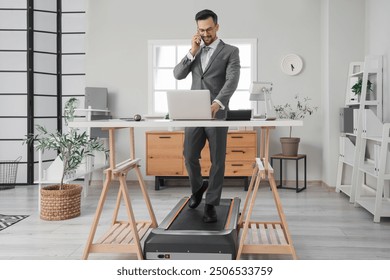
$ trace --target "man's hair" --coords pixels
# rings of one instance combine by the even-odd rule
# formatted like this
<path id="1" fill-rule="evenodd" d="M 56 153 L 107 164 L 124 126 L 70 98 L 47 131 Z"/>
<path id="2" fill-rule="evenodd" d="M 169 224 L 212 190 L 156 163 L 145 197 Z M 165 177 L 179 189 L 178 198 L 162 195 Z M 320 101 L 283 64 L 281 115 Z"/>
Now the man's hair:
<path id="1" fill-rule="evenodd" d="M 209 18 L 210 16 L 213 20 L 214 24 L 217 24 L 218 22 L 218 17 L 213 11 L 206 9 L 199 12 L 195 15 L 195 19 L 196 21 L 200 20 L 204 20 Z"/>

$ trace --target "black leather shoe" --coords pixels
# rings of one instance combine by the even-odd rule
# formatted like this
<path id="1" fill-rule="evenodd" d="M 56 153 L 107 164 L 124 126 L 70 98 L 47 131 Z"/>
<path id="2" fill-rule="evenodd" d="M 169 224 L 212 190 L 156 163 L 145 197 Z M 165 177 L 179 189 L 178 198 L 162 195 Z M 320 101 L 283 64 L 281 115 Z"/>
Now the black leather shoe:
<path id="1" fill-rule="evenodd" d="M 207 189 L 208 187 L 208 181 L 204 181 L 200 189 L 195 193 L 193 193 L 190 199 L 189 203 L 189 207 L 193 209 L 198 207 L 202 200 L 203 194 Z"/>
<path id="2" fill-rule="evenodd" d="M 217 222 L 217 215 L 216 210 L 214 205 L 206 204 L 205 205 L 204 214 L 203 218 L 203 222 L 208 223 L 213 223 Z"/>

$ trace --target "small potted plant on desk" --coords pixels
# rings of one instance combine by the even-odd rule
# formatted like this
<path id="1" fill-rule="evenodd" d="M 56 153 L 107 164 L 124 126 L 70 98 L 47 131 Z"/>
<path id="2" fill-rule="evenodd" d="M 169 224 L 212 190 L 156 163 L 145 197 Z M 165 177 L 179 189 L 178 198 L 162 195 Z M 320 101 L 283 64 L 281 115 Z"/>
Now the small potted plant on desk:
<path id="1" fill-rule="evenodd" d="M 295 120 L 304 119 L 308 115 L 313 114 L 319 107 L 313 107 L 308 104 L 310 100 L 307 96 L 301 100 L 297 94 L 294 98 L 296 103 L 293 107 L 291 104 L 287 103 L 284 105 L 280 105 L 274 106 L 275 111 L 279 119 L 288 119 Z M 282 154 L 285 156 L 296 156 L 298 153 L 300 138 L 296 137 L 292 137 L 292 128 L 290 125 L 289 133 L 289 137 L 281 137 L 280 140 L 282 147 Z"/>
<path id="2" fill-rule="evenodd" d="M 86 132 L 81 132 L 77 129 L 73 128 L 69 128 L 69 130 L 66 134 L 59 131 L 49 133 L 44 126 L 36 125 L 37 134 L 33 134 L 27 135 L 26 143 L 34 144 L 36 150 L 40 150 L 43 152 L 46 150 L 56 150 L 62 162 L 62 173 L 60 181 L 55 185 L 46 186 L 41 189 L 41 209 L 40 218 L 46 220 L 63 220 L 73 218 L 80 215 L 81 198 L 82 186 L 75 184 L 65 184 L 64 181 L 67 175 L 74 173 L 86 157 L 93 156 L 93 151 L 101 151 L 107 153 L 103 143 L 97 139 L 91 139 Z M 64 110 L 64 118 L 66 124 L 74 119 L 74 114 L 78 99 L 72 98 L 66 102 Z"/>

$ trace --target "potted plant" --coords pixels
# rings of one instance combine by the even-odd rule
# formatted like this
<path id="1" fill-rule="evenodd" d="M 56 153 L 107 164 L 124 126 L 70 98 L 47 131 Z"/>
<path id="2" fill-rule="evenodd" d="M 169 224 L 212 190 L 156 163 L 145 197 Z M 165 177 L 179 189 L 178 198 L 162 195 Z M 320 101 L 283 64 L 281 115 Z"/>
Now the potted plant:
<path id="1" fill-rule="evenodd" d="M 356 95 L 358 95 L 359 100 L 360 99 L 362 88 L 362 78 L 359 77 L 357 82 L 351 87 L 352 92 Z M 372 82 L 369 80 L 367 80 L 367 92 L 371 91 L 372 93 Z"/>
<path id="2" fill-rule="evenodd" d="M 62 171 L 62 175 L 60 180 L 57 185 L 46 186 L 41 189 L 41 211 L 40 215 L 42 219 L 49 220 L 63 220 L 73 218 L 80 215 L 81 195 L 82 187 L 79 185 L 64 183 L 65 176 L 75 171 L 87 157 L 93 156 L 93 152 L 100 151 L 107 152 L 102 142 L 96 139 L 91 139 L 86 132 L 81 132 L 77 129 L 71 127 L 67 133 L 61 133 L 60 131 L 52 132 L 48 132 L 45 127 L 38 125 L 36 127 L 37 133 L 28 135 L 25 142 L 34 144 L 36 150 L 40 150 L 43 152 L 46 150 L 56 150 L 63 164 Z M 65 124 L 74 119 L 74 114 L 78 101 L 76 98 L 71 98 L 65 103 L 64 114 Z"/>
<path id="3" fill-rule="evenodd" d="M 295 120 L 304 119 L 308 115 L 313 114 L 319 107 L 313 107 L 309 105 L 310 98 L 306 97 L 301 100 L 297 94 L 294 98 L 295 105 L 292 106 L 291 104 L 287 103 L 284 105 L 280 105 L 274 106 L 275 111 L 279 119 L 288 119 Z M 289 132 L 289 137 L 281 137 L 280 140 L 282 147 L 282 154 L 286 156 L 296 156 L 298 153 L 300 138 L 296 137 L 292 137 L 292 128 L 290 125 Z"/>

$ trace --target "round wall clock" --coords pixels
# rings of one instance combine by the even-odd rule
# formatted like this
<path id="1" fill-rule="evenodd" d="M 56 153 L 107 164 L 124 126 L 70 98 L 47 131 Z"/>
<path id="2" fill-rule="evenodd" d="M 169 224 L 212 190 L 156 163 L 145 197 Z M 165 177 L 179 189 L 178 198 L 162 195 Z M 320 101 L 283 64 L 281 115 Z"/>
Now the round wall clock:
<path id="1" fill-rule="evenodd" d="M 284 73 L 288 75 L 295 75 L 299 74 L 302 70 L 303 66 L 303 62 L 300 56 L 299 56 L 295 54 L 288 54 L 282 58 L 281 64 L 281 68 Z"/>

